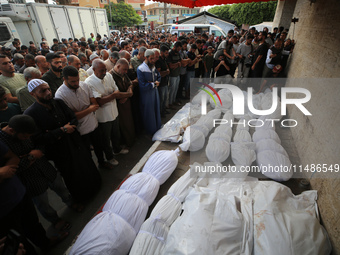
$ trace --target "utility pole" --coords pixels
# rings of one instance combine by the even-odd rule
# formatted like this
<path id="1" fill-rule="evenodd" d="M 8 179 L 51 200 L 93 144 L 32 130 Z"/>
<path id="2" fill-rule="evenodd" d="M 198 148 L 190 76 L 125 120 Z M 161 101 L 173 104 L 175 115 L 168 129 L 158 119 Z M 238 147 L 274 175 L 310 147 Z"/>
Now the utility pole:
<path id="1" fill-rule="evenodd" d="M 109 6 L 110 15 L 111 29 L 113 29 L 112 15 L 112 7 L 110 1 L 111 0 L 108 0 Z"/>
<path id="2" fill-rule="evenodd" d="M 167 24 L 167 5 L 168 4 L 164 3 L 164 18 L 163 25 Z"/>

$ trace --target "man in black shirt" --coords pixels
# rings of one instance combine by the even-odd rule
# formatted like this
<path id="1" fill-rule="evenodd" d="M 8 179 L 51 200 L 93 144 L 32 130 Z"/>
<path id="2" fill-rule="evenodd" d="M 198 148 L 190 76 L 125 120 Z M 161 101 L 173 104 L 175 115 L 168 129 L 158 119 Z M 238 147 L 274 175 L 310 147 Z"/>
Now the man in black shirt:
<path id="1" fill-rule="evenodd" d="M 55 93 L 59 87 L 63 84 L 62 69 L 62 62 L 60 57 L 59 54 L 53 53 L 50 53 L 46 54 L 46 60 L 49 64 L 50 68 L 50 70 L 45 73 L 42 77 L 42 80 L 46 81 L 46 83 L 50 86 L 53 97 L 54 97 Z"/>
<path id="2" fill-rule="evenodd" d="M 268 49 L 268 45 L 265 42 L 266 36 L 267 38 L 267 33 L 265 32 L 260 32 L 259 35 L 259 47 L 255 50 L 254 61 L 254 62 L 251 68 L 252 76 L 252 77 L 257 78 L 261 78 L 262 76 L 264 66 L 266 59 Z"/>
<path id="3" fill-rule="evenodd" d="M 92 159 L 91 154 L 84 143 L 79 133 L 76 129 L 78 122 L 74 113 L 61 99 L 53 99 L 49 85 L 41 79 L 33 79 L 28 84 L 28 89 L 30 93 L 37 101 L 23 113 L 32 117 L 36 124 L 38 130 L 36 134 L 31 137 L 36 146 L 45 146 L 45 154 L 47 159 L 53 160 L 56 167 L 61 173 L 66 185 L 75 201 L 80 202 L 86 200 L 98 190 L 101 183 L 101 179 L 98 171 Z"/>
<path id="4" fill-rule="evenodd" d="M 214 63 L 214 70 L 216 74 L 215 83 L 222 83 L 225 81 L 226 75 L 230 74 L 230 68 L 227 64 L 225 60 L 225 56 L 224 55 L 220 55 L 218 60 L 215 60 Z"/>
<path id="5" fill-rule="evenodd" d="M 0 136 L 0 140 L 8 146 L 14 154 L 16 154 L 20 159 L 17 175 L 25 186 L 28 192 L 32 197 L 33 201 L 44 218 L 51 222 L 56 229 L 68 228 L 70 225 L 59 217 L 56 211 L 49 204 L 47 191 L 48 187 L 55 191 L 69 207 L 73 206 L 71 197 L 60 175 L 44 156 L 43 151 L 39 148 L 36 149 L 29 137 L 35 133 L 36 127 L 34 120 L 30 116 L 22 115 L 16 115 L 9 120 L 9 123 L 1 123 Z"/>
<path id="6" fill-rule="evenodd" d="M 160 57 L 156 63 L 155 64 L 156 68 L 159 72 L 161 76 L 160 86 L 159 84 L 158 89 L 158 90 L 160 101 L 160 107 L 161 117 L 165 117 L 165 113 L 169 113 L 166 109 L 166 101 L 169 93 L 168 90 L 168 84 L 170 71 L 167 62 L 167 58 L 169 54 L 169 49 L 166 45 L 162 45 L 160 49 Z"/>
<path id="7" fill-rule="evenodd" d="M 202 61 L 198 62 L 200 63 L 195 64 L 195 78 L 198 78 L 203 77 L 204 73 L 204 66 Z M 203 57 L 203 44 L 202 40 L 198 39 L 199 40 L 196 40 L 197 49 L 196 54 L 198 56 L 201 58 Z"/>
<path id="8" fill-rule="evenodd" d="M 4 143 L 0 141 L 0 209 L 0 239 L 3 239 L 8 233 L 10 229 L 13 229 L 21 235 L 19 250 L 25 249 L 27 254 L 37 254 L 31 242 L 35 245 L 42 249 L 45 249 L 59 242 L 68 236 L 69 232 L 61 232 L 60 235 L 52 240 L 47 238 L 45 231 L 39 220 L 36 210 L 30 197 L 26 192 L 26 190 L 16 174 L 19 162 L 19 158 L 12 152 L 9 149 Z"/>
<path id="9" fill-rule="evenodd" d="M 190 85 L 191 79 L 195 78 L 195 66 L 200 60 L 201 62 L 201 57 L 196 56 L 195 52 L 196 52 L 198 48 L 196 44 L 192 44 L 189 51 L 188 50 L 187 55 L 190 60 L 187 66 L 187 73 L 186 82 L 187 82 L 185 87 L 189 90 L 190 89 Z"/>

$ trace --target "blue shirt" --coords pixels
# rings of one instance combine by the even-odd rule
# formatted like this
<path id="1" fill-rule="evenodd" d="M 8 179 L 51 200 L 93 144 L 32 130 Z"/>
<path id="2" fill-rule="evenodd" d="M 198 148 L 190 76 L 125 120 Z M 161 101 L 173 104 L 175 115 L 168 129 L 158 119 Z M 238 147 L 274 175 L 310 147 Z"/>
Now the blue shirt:
<path id="1" fill-rule="evenodd" d="M 139 50 L 138 48 L 134 50 L 132 54 L 132 57 L 136 56 L 137 54 L 138 56 Z"/>

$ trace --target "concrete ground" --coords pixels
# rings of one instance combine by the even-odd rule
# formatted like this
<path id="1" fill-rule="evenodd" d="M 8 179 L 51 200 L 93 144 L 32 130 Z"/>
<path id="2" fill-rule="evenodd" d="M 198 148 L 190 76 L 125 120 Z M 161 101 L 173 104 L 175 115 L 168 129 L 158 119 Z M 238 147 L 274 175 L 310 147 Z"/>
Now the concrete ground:
<path id="1" fill-rule="evenodd" d="M 51 194 L 51 203 L 58 211 L 61 217 L 71 222 L 72 226 L 69 236 L 62 242 L 47 253 L 50 255 L 64 254 L 76 237 L 87 223 L 97 212 L 122 181 L 129 173 L 133 169 L 132 173 L 139 171 L 147 159 L 154 151 L 161 150 L 173 150 L 177 148 L 178 144 L 166 142 L 159 142 L 153 143 L 149 137 L 142 135 L 137 138 L 135 145 L 131 148 L 130 153 L 126 155 L 122 155 L 117 158 L 120 163 L 118 167 L 111 171 L 100 170 L 103 182 L 102 187 L 98 194 L 86 205 L 86 210 L 82 213 L 77 213 L 70 210 L 53 194 Z M 162 185 L 154 202 L 149 209 L 148 216 L 161 197 L 165 195 L 172 184 L 179 178 L 189 169 L 190 159 L 190 152 L 181 152 L 178 165 L 173 173 L 166 182 Z M 292 164 L 300 165 L 299 159 L 290 129 L 282 129 L 277 124 L 276 130 L 281 140 L 283 146 L 288 153 Z M 300 179 L 292 179 L 283 183 L 292 189 L 294 194 L 299 194 L 306 189 L 300 186 Z M 175 113 L 181 107 L 177 107 L 166 119 L 161 119 L 165 124 Z M 41 218 L 41 220 L 45 228 L 51 230 L 50 224 Z M 206 161 L 205 153 L 202 149 L 200 152 L 202 156 L 201 161 Z M 232 164 L 230 157 L 224 164 Z M 260 176 L 260 179 L 268 180 L 265 176 Z M 251 134 L 254 132 L 254 129 L 249 129 Z M 149 154 L 144 156 L 145 153 Z"/>

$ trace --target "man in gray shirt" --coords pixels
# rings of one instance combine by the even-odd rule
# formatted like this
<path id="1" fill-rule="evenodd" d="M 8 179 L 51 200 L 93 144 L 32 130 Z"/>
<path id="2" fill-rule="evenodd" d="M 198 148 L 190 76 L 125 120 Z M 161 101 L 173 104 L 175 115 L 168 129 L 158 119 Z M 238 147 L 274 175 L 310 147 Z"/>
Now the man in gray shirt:
<path id="1" fill-rule="evenodd" d="M 174 106 L 178 88 L 180 79 L 181 58 L 179 51 L 182 50 L 182 46 L 181 42 L 175 42 L 174 46 L 170 52 L 168 57 L 167 60 L 169 66 L 170 72 L 170 76 L 169 97 L 169 107 L 175 110 Z"/>
<path id="2" fill-rule="evenodd" d="M 254 38 L 254 36 L 250 34 L 248 34 L 244 43 L 240 44 L 236 52 L 236 53 L 240 60 L 239 59 L 238 70 L 238 78 L 246 78 L 249 76 L 249 72 L 252 64 L 252 60 L 249 55 L 251 54 L 253 50 L 252 41 Z"/>

